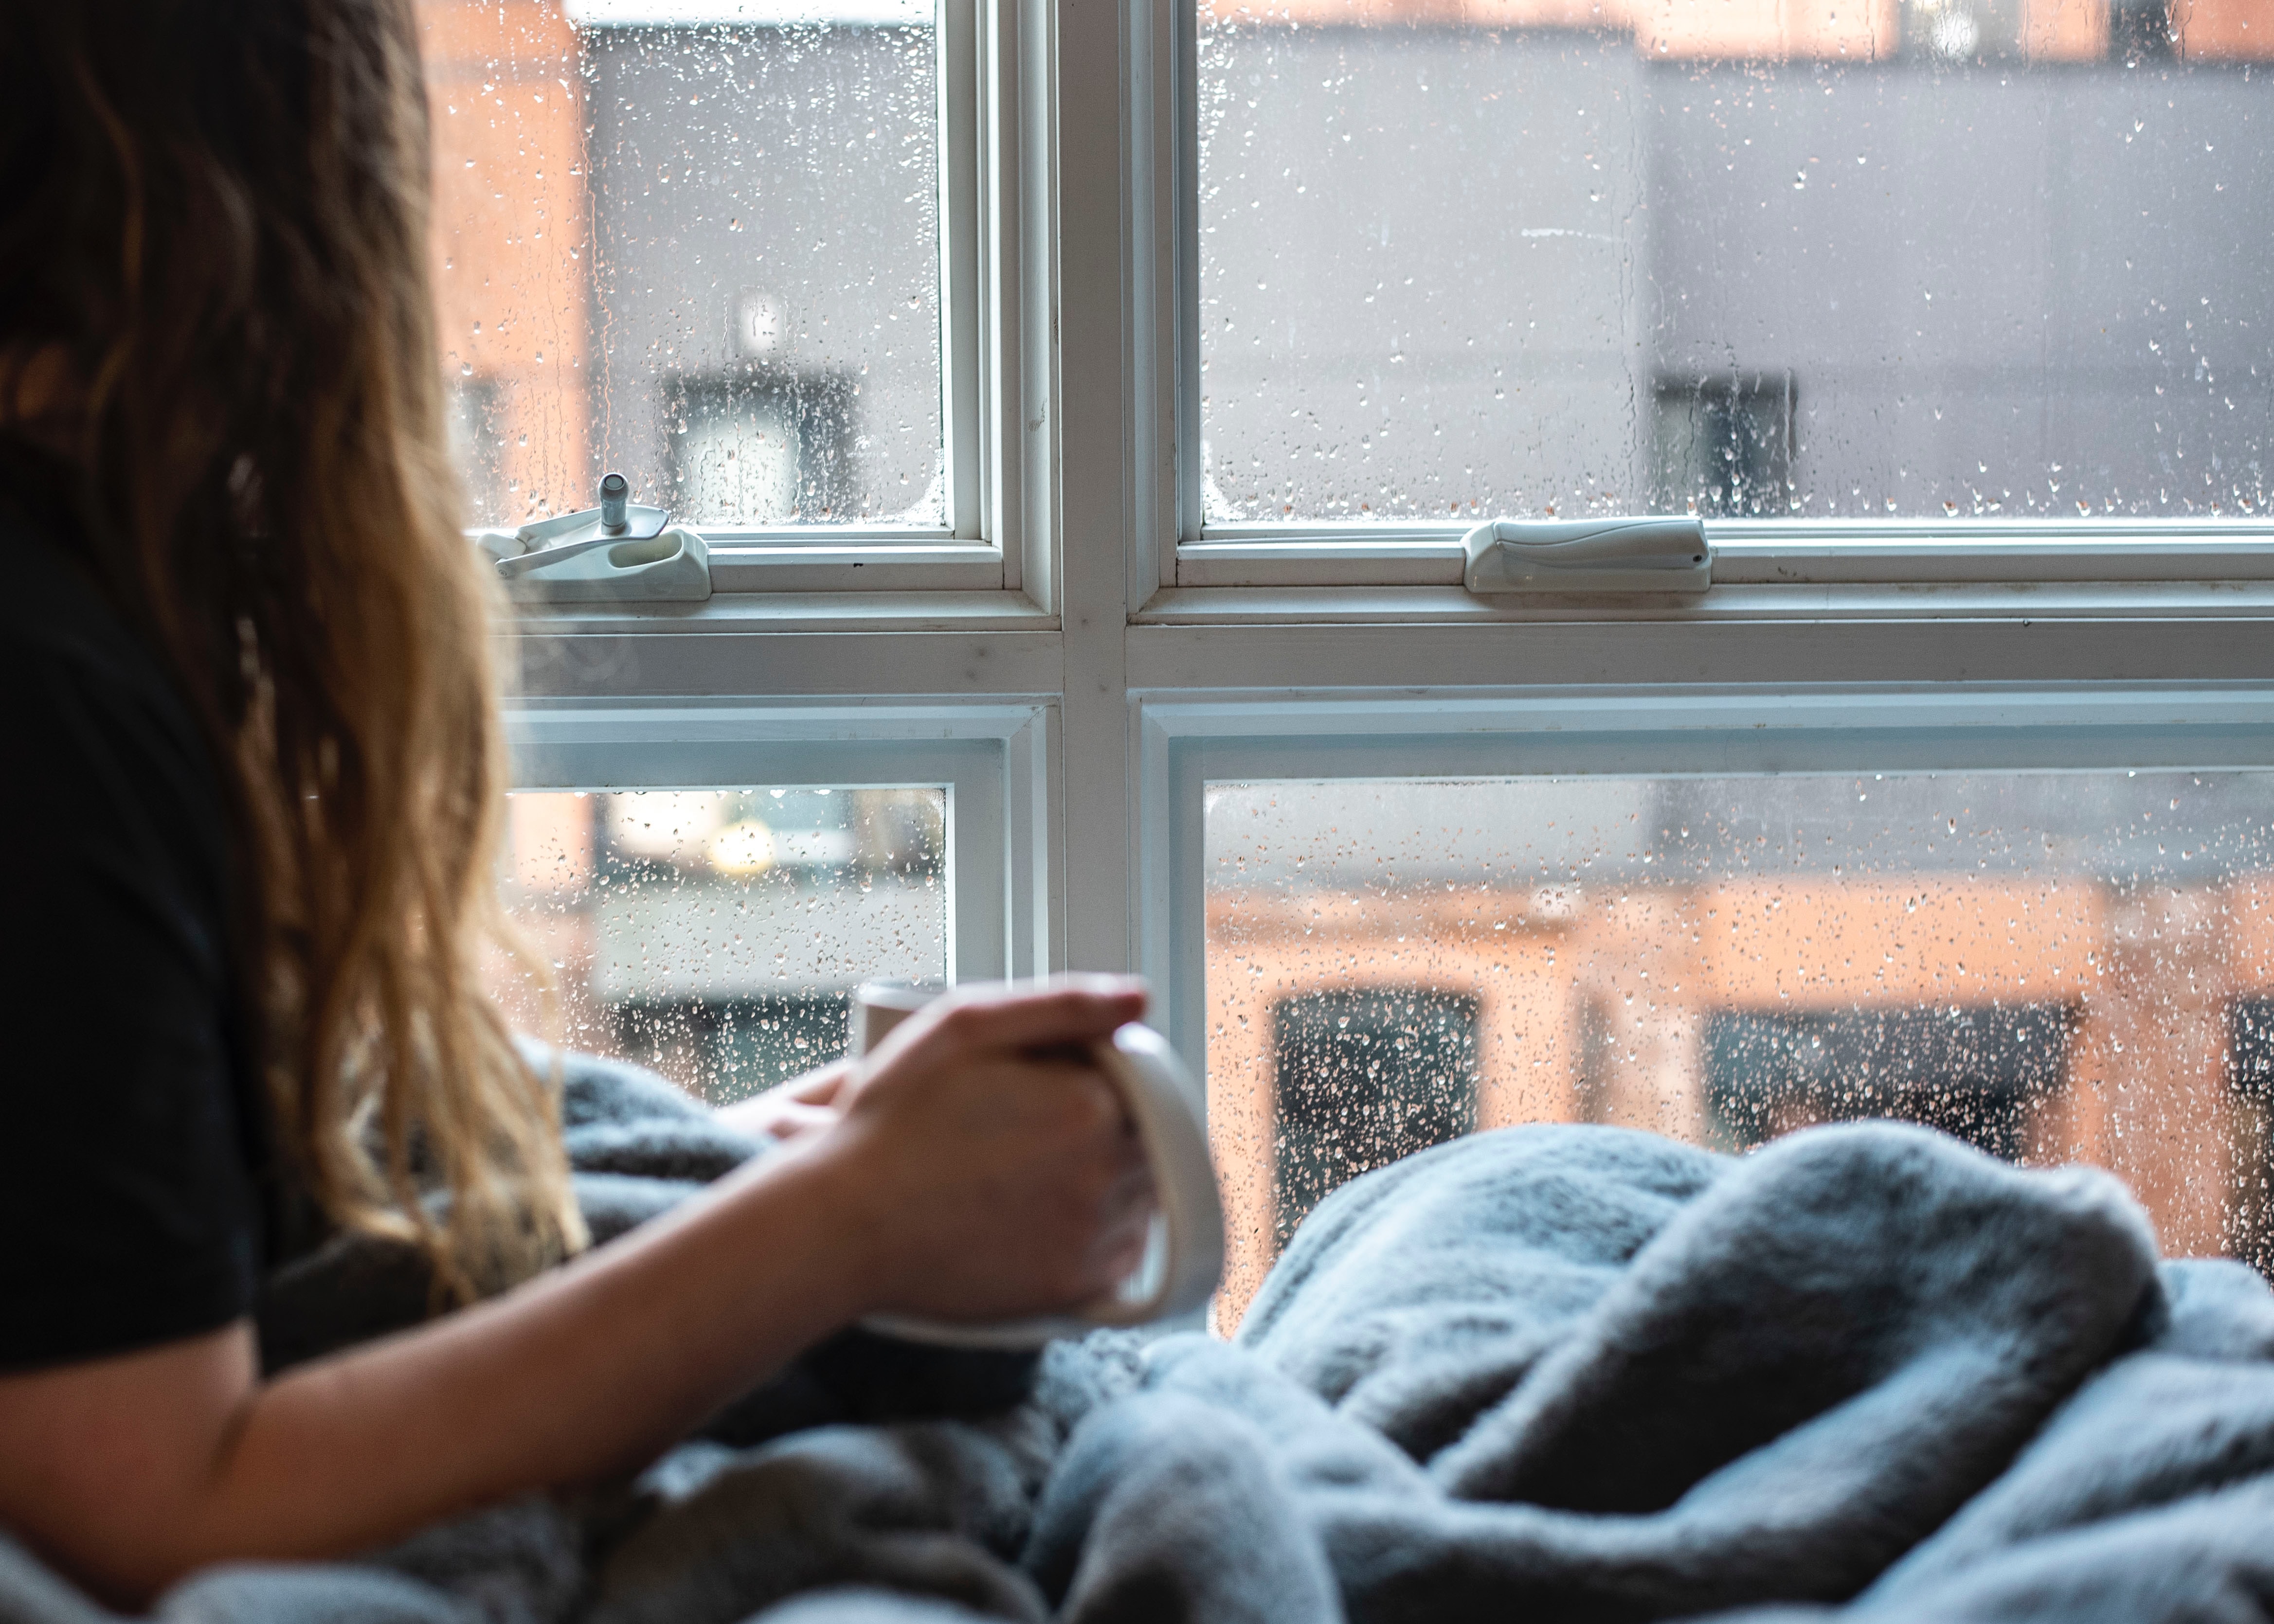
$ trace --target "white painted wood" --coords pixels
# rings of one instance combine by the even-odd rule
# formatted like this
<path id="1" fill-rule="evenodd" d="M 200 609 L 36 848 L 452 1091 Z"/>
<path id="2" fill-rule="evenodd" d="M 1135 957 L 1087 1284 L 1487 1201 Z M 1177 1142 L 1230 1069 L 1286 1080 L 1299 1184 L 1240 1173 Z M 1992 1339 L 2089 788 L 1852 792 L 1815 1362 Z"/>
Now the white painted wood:
<path id="1" fill-rule="evenodd" d="M 2064 523 L 2052 522 L 1939 523 L 1892 521 L 1707 523 L 1716 584 L 2054 583 L 2274 580 L 2274 530 L 2257 523 L 2110 520 Z M 1457 584 L 1461 581 L 1461 527 L 1310 526 L 1215 528 L 1176 551 L 1175 584 L 1190 588 Z"/>
<path id="2" fill-rule="evenodd" d="M 1174 585 L 1183 588 L 1231 588 L 1340 585 L 1461 585 L 1465 558 L 1457 532 L 1448 541 L 1436 538 L 1398 540 L 1395 538 L 1209 541 L 1178 547 L 1174 560 Z"/>
<path id="3" fill-rule="evenodd" d="M 972 482 L 954 485 L 955 531 L 750 532 L 719 538 L 719 595 L 704 605 L 544 613 L 521 620 L 523 674 L 513 726 L 539 773 L 663 773 L 639 782 L 935 782 L 952 785 L 958 974 L 1138 967 L 1156 981 L 1162 1026 L 1189 1061 L 1205 1057 L 1201 789 L 1211 778 L 1878 770 L 1898 766 L 2274 765 L 2274 529 L 2215 523 L 1712 523 L 1716 584 L 1700 598 L 1478 601 L 1459 589 L 1462 525 L 1201 528 L 1190 4 L 1174 0 L 951 0 L 942 50 L 968 63 L 968 107 L 945 76 L 950 323 L 973 312 L 950 355 L 952 434 L 976 457 Z"/>
<path id="4" fill-rule="evenodd" d="M 1066 966 L 1081 970 L 1121 971 L 1131 963 L 1130 858 L 1130 724 L 1123 666 L 1135 508 L 1129 461 L 1132 321 L 1126 302 L 1131 179 L 1125 162 L 1127 132 L 1123 81 L 1128 13 L 1120 4 L 1064 4 L 1056 8 L 1054 114 L 1057 133 L 1058 312 L 1056 375 L 1059 456 L 1057 507 L 1065 669 L 1063 778 Z"/>
<path id="5" fill-rule="evenodd" d="M 2259 683 L 2146 685 L 1943 684 L 1893 688 L 1874 685 L 1819 685 L 1802 689 L 1743 684 L 1661 692 L 1552 686 L 1422 695 L 1378 691 L 1291 698 L 1264 695 L 1146 698 L 1140 708 L 1150 750 L 1201 740 L 1273 746 L 1275 764 L 1296 777 L 1376 777 L 1382 750 L 1412 748 L 1432 773 L 1451 766 L 1472 776 L 1506 773 L 1516 751 L 1539 764 L 1521 771 L 1558 772 L 1576 768 L 1565 748 L 1593 753 L 1607 742 L 1622 753 L 1609 770 L 1639 774 L 1686 770 L 1666 753 L 1665 739 L 1690 741 L 1673 754 L 1686 760 L 1702 747 L 1713 771 L 1764 771 L 1767 751 L 1794 759 L 1789 741 L 1803 740 L 1826 771 L 1868 765 L 1897 738 L 1916 738 L 1952 762 L 1979 753 L 1985 738 L 2022 734 L 2029 742 L 1998 761 L 2011 767 L 2104 769 L 2146 754 L 2163 764 L 2222 766 L 2274 764 L 2274 691 Z M 1426 770 L 1400 766 L 1391 777 Z"/>
<path id="6" fill-rule="evenodd" d="M 990 592 L 1001 590 L 1005 571 L 1004 554 L 986 545 L 913 545 L 875 543 L 825 546 L 740 545 L 713 551 L 710 560 L 713 594 L 883 590 Z"/>
<path id="7" fill-rule="evenodd" d="M 525 635 L 520 642 L 520 695 L 603 702 L 623 697 L 869 696 L 886 700 L 953 695 L 1057 695 L 1064 680 L 1060 638 L 1053 632 L 975 631 L 772 632 L 738 629 L 701 633 Z"/>
<path id="8" fill-rule="evenodd" d="M 982 214 L 977 231 L 984 350 L 978 361 L 984 441 L 981 447 L 982 533 L 1003 552 L 1003 584 L 1048 605 L 1054 596 L 1049 446 L 1054 437 L 1049 365 L 1053 282 L 1048 60 L 1050 22 L 1046 0 L 979 0 L 978 42 L 984 65 L 979 79 Z"/>
<path id="9" fill-rule="evenodd" d="M 1134 965 L 1156 992 L 1153 1021 L 1196 1073 L 1204 1075 L 1206 1053 L 1205 920 L 1196 914 L 1204 876 L 1201 863 L 1201 803 L 1197 789 L 1174 782 L 1172 766 L 1183 733 L 1172 725 L 1179 718 L 1159 706 L 1135 706 L 1139 785 L 1134 876 L 1137 951 Z"/>
<path id="10" fill-rule="evenodd" d="M 1177 582 L 1176 545 L 1202 538 L 1205 481 L 1202 446 L 1200 300 L 1200 246 L 1198 87 L 1198 4 L 1175 4 L 1174 12 L 1174 61 L 1166 79 L 1167 143 L 1156 132 L 1156 162 L 1173 165 L 1178 180 L 1171 221 L 1176 265 L 1172 318 L 1175 343 L 1172 409 L 1176 428 L 1177 523 L 1174 535 L 1161 551 L 1159 577 L 1163 586 Z"/>
<path id="11" fill-rule="evenodd" d="M 1158 593 L 1133 617 L 1139 625 L 1260 628 L 1300 624 L 1395 623 L 1431 629 L 1497 624 L 1734 623 L 1788 624 L 1864 620 L 1932 623 L 1948 620 L 2263 618 L 2274 607 L 2274 586 L 2260 581 L 2169 583 L 2005 583 L 1718 585 L 1698 594 L 1555 595 L 1473 597 L 1458 587 L 1391 585 L 1173 589 Z"/>
<path id="12" fill-rule="evenodd" d="M 1023 630 L 1055 630 L 1057 622 L 1020 593 L 968 591 L 936 592 L 847 591 L 719 594 L 702 605 L 674 605 L 674 613 L 658 615 L 644 606 L 560 605 L 533 603 L 513 605 L 512 629 L 538 639 L 581 635 L 631 636 L 697 635 L 727 631 Z"/>
<path id="13" fill-rule="evenodd" d="M 1071 793 L 1098 794 L 1101 773 L 1126 777 L 1094 756 L 1121 750 L 1126 691 L 1332 692 L 1367 688 L 1458 691 L 1546 682 L 1662 687 L 1694 682 L 2263 680 L 2274 676 L 2274 585 L 2213 588 L 1864 589 L 1718 589 L 1698 608 L 1600 607 L 1582 612 L 1491 610 L 1447 589 L 1434 606 L 1382 590 L 1367 598 L 1309 588 L 1227 605 L 1167 593 L 1133 627 L 1120 620 L 1120 605 L 1079 609 L 1063 635 L 1010 596 L 960 621 L 936 616 L 930 599 L 840 626 L 841 602 L 825 599 L 809 615 L 769 618 L 713 602 L 677 616 L 531 619 L 518 645 L 522 693 L 604 699 L 621 695 L 1066 695 Z M 1084 529 L 1090 551 L 1072 550 L 1085 594 L 1096 590 L 1094 574 L 1120 565 L 1117 529 L 1102 521 Z M 1090 804 L 1081 814 L 1091 829 L 1106 810 Z"/>
<path id="14" fill-rule="evenodd" d="M 763 705 L 706 707 L 516 708 L 506 717 L 516 787 L 591 790 L 725 786 L 939 787 L 948 797 L 946 878 L 949 979 L 995 979 L 1011 974 L 1020 923 L 1007 908 L 1010 868 L 1025 853 L 1013 851 L 1006 801 L 1014 781 L 1012 744 L 1035 719 L 1033 710 L 1011 707 L 922 710 L 871 717 L 880 733 L 862 737 L 861 712 L 822 714 Z"/>
<path id="15" fill-rule="evenodd" d="M 983 75 L 989 62 L 982 43 L 979 0 L 938 0 L 935 33 L 939 80 L 942 405 L 950 530 L 956 538 L 976 541 L 985 537 L 983 469 L 989 429 L 983 415 L 983 354 L 990 327 L 983 315 L 985 267 L 982 248 Z M 1005 585 L 1000 553 L 992 586 Z"/>
<path id="16" fill-rule="evenodd" d="M 1183 175 L 1177 127 L 1178 14 L 1193 11 L 1190 0 L 1126 0 L 1123 101 L 1126 120 L 1124 153 L 1127 203 L 1126 308 L 1129 332 L 1127 393 L 1132 544 L 1127 550 L 1129 603 L 1141 603 L 1160 587 L 1175 584 L 1175 551 L 1179 534 L 1179 338 L 1184 300 L 1197 294 L 1180 274 L 1179 231 L 1192 215 L 1180 203 Z"/>
<path id="17" fill-rule="evenodd" d="M 1849 535 L 1724 535 L 1708 526 L 1714 545 L 1713 580 L 1718 583 L 2025 583 L 2274 581 L 2274 534 L 2237 527 L 2226 532 L 2199 526 L 2143 528 L 2131 534 L 2057 533 L 1913 534 L 1860 526 Z"/>
<path id="18" fill-rule="evenodd" d="M 2167 542 L 2196 539 L 2274 538 L 2274 527 L 2262 516 L 2228 515 L 2186 518 L 2111 516 L 2095 517 L 1974 518 L 1962 515 L 1942 518 L 1708 519 L 1708 533 L 1719 543 L 1790 545 L 1916 541 L 1941 542 L 2056 541 L 2071 545 L 2090 545 L 2118 542 Z"/>
<path id="19" fill-rule="evenodd" d="M 988 0 L 996 16 L 1000 105 L 990 127 L 1005 133 L 1005 150 L 997 164 L 998 344 L 995 375 L 1002 381 L 1002 403 L 990 417 L 998 430 L 998 519 L 1006 552 L 1019 561 L 1017 582 L 1037 605 L 1054 610 L 1059 604 L 1058 479 L 1059 471 L 1058 156 L 1056 123 L 1056 0 Z"/>
<path id="20" fill-rule="evenodd" d="M 1826 682 L 2274 681 L 2274 625 L 2263 612 L 2252 616 L 2037 618 L 2011 610 L 2004 618 L 1946 619 L 1507 621 L 1449 627 L 1390 622 L 1229 628 L 1151 625 L 1131 628 L 1127 652 L 1130 687 L 1150 693 L 1211 688 L 1276 695 L 1387 688 L 1451 692 L 1539 683 L 1621 686 L 1645 692 L 1704 683 L 1759 683 L 1776 690 Z"/>
<path id="21" fill-rule="evenodd" d="M 1211 783 L 1600 774 L 1623 776 L 1911 771 L 2222 770 L 2274 767 L 2274 694 L 2263 682 L 2224 687 L 1979 688 L 1958 684 L 1912 691 L 1767 688 L 1646 695 L 1541 689 L 1482 698 L 1446 695 L 1309 700 L 1145 701 L 1140 721 L 1148 778 L 1138 847 L 1145 910 L 1143 962 L 1161 995 L 1156 1021 L 1187 1056 L 1206 1055 L 1204 790 Z"/>
<path id="22" fill-rule="evenodd" d="M 1005 833 L 1009 959 L 1006 974 L 1021 979 L 1044 975 L 1064 962 L 1064 893 L 1060 880 L 1063 833 L 1059 818 L 1061 798 L 1056 792 L 1061 745 L 1058 706 L 1037 706 L 1018 732 L 1006 740 Z"/>

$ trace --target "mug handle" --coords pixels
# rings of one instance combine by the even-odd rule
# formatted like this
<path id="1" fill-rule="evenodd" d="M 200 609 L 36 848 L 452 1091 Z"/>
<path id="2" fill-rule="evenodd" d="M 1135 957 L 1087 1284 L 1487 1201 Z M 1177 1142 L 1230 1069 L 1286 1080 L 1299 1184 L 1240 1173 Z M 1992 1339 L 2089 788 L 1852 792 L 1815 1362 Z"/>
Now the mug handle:
<path id="1" fill-rule="evenodd" d="M 1155 1184 L 1156 1208 L 1143 1263 L 1121 1287 L 1072 1314 L 987 1324 L 965 1324 L 892 1314 L 871 1315 L 861 1322 L 868 1329 L 905 1340 L 945 1346 L 1009 1350 L 1034 1348 L 1058 1337 L 1078 1336 L 1101 1327 L 1129 1327 L 1193 1312 L 1203 1306 L 1221 1280 L 1224 1252 L 1224 1214 L 1206 1133 L 1199 1090 L 1165 1039 L 1148 1026 L 1132 1022 L 1096 1049 L 1100 1069 L 1118 1087 L 1147 1153 Z"/>

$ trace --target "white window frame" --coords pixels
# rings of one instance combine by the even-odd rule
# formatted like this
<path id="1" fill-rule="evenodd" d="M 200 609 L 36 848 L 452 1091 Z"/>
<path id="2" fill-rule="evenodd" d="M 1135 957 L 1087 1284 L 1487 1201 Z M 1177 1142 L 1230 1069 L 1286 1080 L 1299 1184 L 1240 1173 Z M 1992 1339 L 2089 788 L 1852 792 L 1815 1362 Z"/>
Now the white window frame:
<path id="1" fill-rule="evenodd" d="M 939 527 L 877 524 L 704 527 L 714 591 L 727 598 L 791 597 L 790 613 L 827 620 L 842 611 L 827 595 L 891 594 L 897 598 L 993 595 L 983 611 L 1041 619 L 1049 585 L 1048 533 L 1029 524 L 1028 462 L 1045 445 L 1047 380 L 1033 361 L 1048 356 L 1048 265 L 1021 257 L 1049 172 L 1031 161 L 1042 132 L 1024 124 L 1043 99 L 1024 84 L 1035 43 L 1020 36 L 1026 19 L 989 0 L 937 0 L 935 29 L 938 85 L 941 410 L 948 522 Z"/>
<path id="2" fill-rule="evenodd" d="M 1005 979 L 1044 974 L 1053 957 L 1054 909 L 1050 875 L 1033 860 L 1051 844 L 1035 823 L 1050 816 L 1041 780 L 1048 762 L 1051 712 L 1043 705 L 938 703 L 868 707 L 733 703 L 641 704 L 536 701 L 513 706 L 506 715 L 516 789 L 600 792 L 727 787 L 937 788 L 946 799 L 946 969 L 949 981 Z"/>
<path id="3" fill-rule="evenodd" d="M 1156 496 L 1169 517 L 1155 530 L 1160 588 L 1232 591 L 1243 588 L 1460 586 L 1465 524 L 1355 523 L 1209 525 L 1202 507 L 1198 198 L 1198 7 L 1187 0 L 1129 0 L 1133 11 L 1154 9 L 1169 14 L 1131 30 L 1130 97 L 1145 101 L 1132 122 L 1135 188 L 1169 228 L 1137 248 L 1143 263 L 1132 275 L 1143 356 L 1139 387 L 1158 389 L 1165 378 L 1168 395 L 1136 420 L 1166 421 L 1178 472 Z M 1707 520 L 1716 589 L 1773 582 L 1791 584 L 2130 582 L 2274 578 L 2274 525 L 2260 520 L 2117 520 L 2064 523 L 2057 521 Z M 1421 619 L 1436 612 L 1416 601 L 1405 612 Z"/>
<path id="4" fill-rule="evenodd" d="M 1167 995 L 1171 1034 L 1182 1052 L 1202 1055 L 1206 1048 L 1204 796 L 1209 786 L 1269 781 L 1480 780 L 1516 777 L 1723 778 L 1871 773 L 2104 772 L 2126 770 L 2209 771 L 2274 768 L 2274 695 L 2262 684 L 1969 684 L 1964 691 L 1825 684 L 1797 692 L 1741 687 L 1677 693 L 1551 688 L 1434 696 L 1360 695 L 1292 702 L 1263 695 L 1201 698 L 1178 694 L 1147 698 L 1140 706 L 1141 779 L 1149 798 L 1141 820 L 1138 885 L 1146 895 L 1137 963 Z"/>
<path id="5" fill-rule="evenodd" d="M 1199 532 L 1190 367 L 1193 174 L 1178 99 L 1189 79 L 1193 0 L 973 0 L 982 535 L 1002 553 L 997 577 L 967 582 L 956 561 L 800 545 L 724 546 L 717 595 L 703 606 L 545 613 L 523 622 L 516 724 L 527 766 L 549 783 L 948 782 L 933 746 L 991 739 L 1002 808 L 960 786 L 949 839 L 958 876 L 980 874 L 964 842 L 999 846 L 1002 884 L 957 883 L 958 975 L 1144 968 L 1156 979 L 1161 1023 L 1196 1067 L 1203 1061 L 1196 830 L 1207 778 L 1543 771 L 1616 711 L 1619 771 L 1775 771 L 1801 734 L 1844 769 L 1930 761 L 1954 768 L 1994 736 L 2010 765 L 2274 766 L 2274 529 L 2175 523 L 1715 525 L 1717 583 L 1691 601 L 1490 601 L 1460 590 L 1450 530 Z M 584 757 L 528 753 L 584 737 Z"/>

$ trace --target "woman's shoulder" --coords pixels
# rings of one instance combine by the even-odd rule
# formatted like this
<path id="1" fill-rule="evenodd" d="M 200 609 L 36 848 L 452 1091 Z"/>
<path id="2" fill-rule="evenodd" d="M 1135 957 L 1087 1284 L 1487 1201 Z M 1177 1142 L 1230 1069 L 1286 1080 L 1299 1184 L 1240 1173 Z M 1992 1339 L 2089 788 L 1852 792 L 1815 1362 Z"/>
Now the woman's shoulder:
<path id="1" fill-rule="evenodd" d="M 0 598 L 0 657 L 18 682 L 30 679 L 42 689 L 62 685 L 77 691 L 82 703 L 169 734 L 194 735 L 194 724 L 156 657 L 128 627 L 95 583 L 78 524 L 59 503 L 32 500 L 19 491 L 0 497 L 0 576 L 7 584 Z"/>
<path id="2" fill-rule="evenodd" d="M 21 788 L 0 811 L 8 823 L 26 811 L 67 808 L 81 825 L 136 824 L 137 845 L 153 846 L 191 889 L 212 897 L 206 882 L 227 861 L 221 789 L 207 745 L 191 711 L 160 660 L 109 603 L 84 562 L 85 551 L 66 512 L 13 492 L 0 505 L 0 680 L 11 700 L 0 711 L 13 779 Z"/>
<path id="3" fill-rule="evenodd" d="M 0 500 L 0 563 L 10 588 L 0 595 L 0 681 L 10 699 L 0 710 L 0 746 L 10 763 L 10 787 L 0 794 L 0 857 L 15 876 L 0 900 L 0 929 L 51 944 L 47 971 L 68 981 L 105 964 L 116 969 L 115 985 L 172 983 L 190 1000 L 220 1003 L 230 981 L 228 945 L 230 844 L 222 791 L 207 744 L 156 658 L 134 636 L 72 553 L 73 539 L 60 522 L 19 500 Z M 7 1003 L 25 997 L 29 984 L 19 975 L 7 988 Z"/>

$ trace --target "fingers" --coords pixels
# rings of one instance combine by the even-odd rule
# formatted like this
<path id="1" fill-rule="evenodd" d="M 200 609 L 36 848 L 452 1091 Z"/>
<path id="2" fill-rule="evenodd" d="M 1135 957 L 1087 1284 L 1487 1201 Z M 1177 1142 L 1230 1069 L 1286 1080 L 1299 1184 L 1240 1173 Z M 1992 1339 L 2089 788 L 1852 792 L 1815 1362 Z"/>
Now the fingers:
<path id="1" fill-rule="evenodd" d="M 894 1213 L 925 1212 L 922 1224 L 892 1223 L 882 1307 L 982 1319 L 1052 1310 L 1094 1296 L 1129 1272 L 1142 1254 L 1154 1198 L 1146 1157 L 1118 1086 L 1101 1071 L 1096 1046 L 1146 1009 L 1143 986 L 1123 978 L 1080 978 L 1037 987 L 970 989 L 930 1006 L 896 1029 L 832 1097 L 846 1142 L 872 1163 L 862 1183 L 892 1192 Z"/>
<path id="2" fill-rule="evenodd" d="M 770 1124 L 772 1134 L 778 1139 L 785 1140 L 825 1130 L 834 1125 L 840 1118 L 840 1113 L 831 1108 L 802 1105 L 792 1102 L 785 1104 L 773 1116 Z"/>
<path id="3" fill-rule="evenodd" d="M 854 1071 L 852 1062 L 839 1061 L 811 1073 L 779 1085 L 757 1095 L 719 1108 L 716 1114 L 722 1125 L 761 1142 L 768 1139 L 785 1140 L 832 1124 L 840 1115 L 847 1084 Z"/>
<path id="4" fill-rule="evenodd" d="M 804 1106 L 829 1106 L 838 1102 L 838 1096 L 856 1069 L 853 1061 L 841 1058 L 818 1070 L 780 1085 L 779 1089 L 787 1098 Z"/>
<path id="5" fill-rule="evenodd" d="M 952 995 L 922 1013 L 923 1025 L 914 1041 L 963 1049 L 1028 1049 L 1061 1045 L 1084 1045 L 1099 1041 L 1144 1013 L 1148 995 L 1141 982 L 1120 977 L 1078 977 L 1026 990 L 984 988 Z"/>
<path id="6" fill-rule="evenodd" d="M 990 1057 L 951 1074 L 938 1085 L 936 1099 L 960 1113 L 963 1123 L 986 1121 L 991 1131 L 1030 1138 L 1034 1154 L 1058 1163 L 1072 1156 L 1086 1167 L 1096 1167 L 1098 1158 L 1127 1154 L 1141 1160 L 1135 1129 L 1120 1091 L 1086 1053 L 1067 1056 Z"/>
<path id="7" fill-rule="evenodd" d="M 1140 1177 L 1133 1180 L 1125 1178 L 1116 1191 L 1103 1219 L 1098 1224 L 1088 1249 L 1091 1295 L 1116 1289 L 1141 1265 L 1150 1235 L 1155 1207 L 1149 1177 Z"/>

